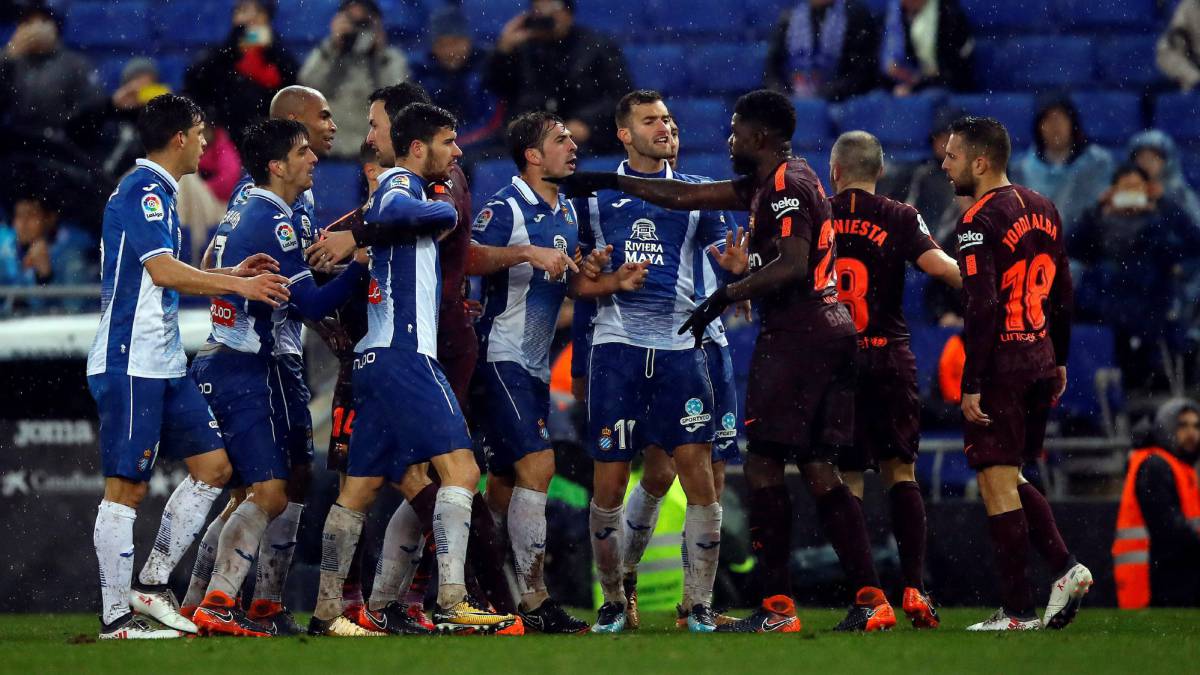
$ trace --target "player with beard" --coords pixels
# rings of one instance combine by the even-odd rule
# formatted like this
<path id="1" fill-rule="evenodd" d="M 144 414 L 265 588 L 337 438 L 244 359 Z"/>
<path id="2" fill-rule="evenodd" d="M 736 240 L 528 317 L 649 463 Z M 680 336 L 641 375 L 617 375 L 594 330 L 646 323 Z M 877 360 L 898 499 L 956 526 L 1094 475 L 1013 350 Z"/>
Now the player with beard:
<path id="1" fill-rule="evenodd" d="M 784 482 L 784 462 L 795 461 L 816 504 L 819 518 L 855 591 L 853 604 L 838 630 L 882 630 L 895 625 L 894 611 L 879 586 L 861 505 L 843 482 L 835 466 L 840 451 L 853 445 L 856 332 L 848 312 L 836 298 L 835 241 L 829 204 L 818 179 L 804 160 L 790 156 L 790 141 L 795 128 L 795 110 L 785 96 L 762 89 L 742 96 L 735 106 L 729 145 L 734 171 L 743 177 L 733 181 L 694 183 L 599 173 L 578 173 L 561 181 L 571 195 L 614 189 L 672 209 L 735 209 L 751 211 L 749 249 L 731 245 L 714 257 L 724 269 L 746 277 L 717 289 L 679 330 L 700 336 L 729 304 L 751 298 L 758 301 L 762 322 L 752 363 L 747 394 L 746 430 L 750 442 L 745 474 L 751 490 L 751 530 L 764 598 L 762 607 L 748 618 L 717 629 L 735 632 L 799 631 L 788 570 L 792 516 L 791 500 Z"/>
<path id="2" fill-rule="evenodd" d="M 1011 147 L 1007 129 L 992 118 L 965 117 L 952 124 L 942 165 L 959 196 L 972 196 L 977 202 L 965 212 L 957 228 L 958 260 L 963 279 L 965 359 L 962 384 L 965 454 L 975 472 L 987 513 L 1000 579 L 1001 608 L 991 618 L 969 626 L 968 631 L 1062 629 L 1072 621 L 1092 583 L 1092 574 L 1066 549 L 1047 501 L 1021 475 L 1022 464 L 1035 460 L 1041 452 L 1049 410 L 1065 390 L 1073 304 L 1073 288 L 1060 217 L 1052 201 L 1033 191 L 1009 182 L 1006 171 Z M 1056 575 L 1043 618 L 1039 621 L 1033 605 L 1032 587 L 1025 573 L 1030 539 Z"/>

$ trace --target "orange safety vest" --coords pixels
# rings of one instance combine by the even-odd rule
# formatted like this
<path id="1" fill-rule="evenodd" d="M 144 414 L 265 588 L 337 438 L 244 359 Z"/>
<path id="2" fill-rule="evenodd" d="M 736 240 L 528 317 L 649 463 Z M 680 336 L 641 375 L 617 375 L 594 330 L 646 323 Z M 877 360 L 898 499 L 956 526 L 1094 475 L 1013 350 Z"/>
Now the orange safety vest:
<path id="1" fill-rule="evenodd" d="M 1184 516 L 1192 527 L 1200 533 L 1200 490 L 1195 469 L 1161 448 L 1144 448 L 1132 452 L 1120 503 L 1112 552 L 1118 603 L 1122 609 L 1134 609 L 1148 607 L 1151 595 L 1149 570 L 1150 564 L 1150 538 L 1136 494 L 1136 477 L 1141 464 L 1152 455 L 1162 458 L 1172 469 Z"/>

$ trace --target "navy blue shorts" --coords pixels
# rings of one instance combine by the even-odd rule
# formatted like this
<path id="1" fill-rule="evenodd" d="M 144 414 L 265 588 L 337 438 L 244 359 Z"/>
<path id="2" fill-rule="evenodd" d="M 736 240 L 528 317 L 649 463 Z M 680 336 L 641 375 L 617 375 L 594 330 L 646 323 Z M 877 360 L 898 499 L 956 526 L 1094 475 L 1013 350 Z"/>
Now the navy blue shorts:
<path id="1" fill-rule="evenodd" d="M 383 348 L 366 351 L 355 358 L 353 386 L 355 418 L 350 443 L 346 475 L 358 477 L 383 477 L 392 482 L 400 481 L 409 466 L 428 461 L 434 457 L 461 449 L 470 450 L 472 446 L 464 415 L 440 365 L 435 359 L 413 351 Z"/>
<path id="2" fill-rule="evenodd" d="M 291 465 L 310 464 L 314 461 L 314 451 L 312 421 L 309 406 L 311 394 L 304 380 L 304 364 L 302 356 L 290 354 L 274 356 L 271 381 L 271 403 L 277 419 L 277 428 L 282 430 L 282 441 Z"/>
<path id="3" fill-rule="evenodd" d="M 588 404 L 588 451 L 596 461 L 631 461 L 638 451 L 650 445 L 661 447 L 669 454 L 682 445 L 713 442 L 714 438 L 713 395 L 704 349 L 668 350 L 646 349 L 619 343 L 593 345 L 590 354 Z"/>
<path id="4" fill-rule="evenodd" d="M 711 341 L 706 341 L 704 347 L 709 377 L 713 389 L 715 416 L 715 437 L 712 450 L 712 462 L 737 461 L 741 455 L 737 444 L 738 430 L 738 417 L 737 394 L 731 358 L 728 348 Z"/>
<path id="5" fill-rule="evenodd" d="M 281 416 L 274 414 L 270 381 L 274 378 L 272 357 L 226 350 L 195 357 L 189 373 L 208 401 L 219 425 L 234 473 L 230 486 L 247 486 L 268 480 L 287 479 L 289 475 L 289 461 L 282 442 L 283 431 L 278 422 Z"/>
<path id="6" fill-rule="evenodd" d="M 223 444 L 216 419 L 194 382 L 186 377 L 164 379 L 136 377 L 121 373 L 104 373 L 87 377 L 89 389 L 97 405 L 99 415 L 101 460 L 103 475 L 143 482 L 150 480 L 154 464 L 160 453 L 172 459 L 182 459 L 223 448 Z"/>
<path id="7" fill-rule="evenodd" d="M 477 371 L 486 406 L 476 410 L 480 431 L 478 438 L 489 472 L 506 475 L 516 462 L 528 455 L 551 447 L 547 420 L 549 413 L 549 385 L 515 362 L 502 361 L 479 364 Z"/>

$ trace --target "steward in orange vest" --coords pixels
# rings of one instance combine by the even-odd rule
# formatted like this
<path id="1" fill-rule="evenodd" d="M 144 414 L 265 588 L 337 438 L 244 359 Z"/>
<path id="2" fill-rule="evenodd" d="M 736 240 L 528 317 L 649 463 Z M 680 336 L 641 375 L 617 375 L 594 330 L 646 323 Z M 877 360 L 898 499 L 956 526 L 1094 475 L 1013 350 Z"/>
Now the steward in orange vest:
<path id="1" fill-rule="evenodd" d="M 1155 440 L 1159 447 L 1140 448 L 1131 453 L 1117 519 L 1116 534 L 1112 550 L 1119 607 L 1129 609 L 1156 606 L 1200 606 L 1200 495 L 1195 464 L 1200 455 L 1200 404 L 1187 399 L 1172 399 L 1161 406 L 1155 418 Z"/>

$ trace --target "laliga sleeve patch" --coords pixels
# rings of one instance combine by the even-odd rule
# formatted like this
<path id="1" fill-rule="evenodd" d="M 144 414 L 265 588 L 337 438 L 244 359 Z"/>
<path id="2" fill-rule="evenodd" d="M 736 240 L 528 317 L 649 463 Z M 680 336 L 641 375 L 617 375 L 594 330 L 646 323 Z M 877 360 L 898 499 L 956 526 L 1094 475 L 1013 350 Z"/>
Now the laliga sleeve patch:
<path id="1" fill-rule="evenodd" d="M 388 186 L 389 189 L 401 188 L 408 189 L 410 188 L 410 180 L 408 175 L 402 173 L 394 176 L 390 179 Z"/>
<path id="2" fill-rule="evenodd" d="M 147 221 L 162 221 L 165 216 L 165 209 L 161 198 L 155 194 L 146 194 L 141 201 L 141 206 L 144 216 Z"/>
<path id="3" fill-rule="evenodd" d="M 492 219 L 494 214 L 493 210 L 490 208 L 485 208 L 479 213 L 472 226 L 473 231 L 481 232 L 484 231 Z"/>
<path id="4" fill-rule="evenodd" d="M 279 223 L 275 229 L 275 234 L 282 250 L 286 252 L 294 250 L 298 248 L 299 244 L 296 234 L 290 223 Z"/>

